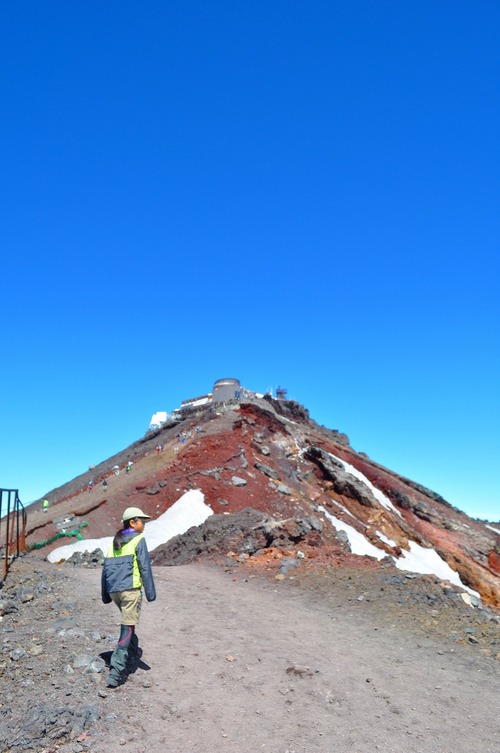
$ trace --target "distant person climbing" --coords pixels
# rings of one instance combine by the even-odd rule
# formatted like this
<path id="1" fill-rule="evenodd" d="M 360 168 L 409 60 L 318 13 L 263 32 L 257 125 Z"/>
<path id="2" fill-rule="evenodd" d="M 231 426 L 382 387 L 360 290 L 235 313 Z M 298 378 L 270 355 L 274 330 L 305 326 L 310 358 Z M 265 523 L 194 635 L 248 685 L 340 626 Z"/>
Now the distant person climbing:
<path id="1" fill-rule="evenodd" d="M 102 483 L 103 488 L 104 492 L 107 492 L 108 487 L 108 483 L 106 479 L 104 479 Z"/>
<path id="2" fill-rule="evenodd" d="M 127 475 L 131 471 L 133 463 L 130 461 L 129 461 L 126 466 L 126 471 Z"/>
<path id="3" fill-rule="evenodd" d="M 126 670 L 132 671 L 139 661 L 142 654 L 135 629 L 139 621 L 143 588 L 148 602 L 156 600 L 156 591 L 144 532 L 145 522 L 151 518 L 135 506 L 125 509 L 122 517 L 123 527 L 115 535 L 109 553 L 105 559 L 102 572 L 101 590 L 102 602 L 107 603 L 114 602 L 120 610 L 121 614 L 120 634 L 117 645 L 110 659 L 110 669 L 107 687 L 114 688 L 118 686 Z"/>
<path id="4" fill-rule="evenodd" d="M 49 502 L 45 497 L 42 501 L 42 508 L 43 512 L 47 512 L 49 507 Z"/>

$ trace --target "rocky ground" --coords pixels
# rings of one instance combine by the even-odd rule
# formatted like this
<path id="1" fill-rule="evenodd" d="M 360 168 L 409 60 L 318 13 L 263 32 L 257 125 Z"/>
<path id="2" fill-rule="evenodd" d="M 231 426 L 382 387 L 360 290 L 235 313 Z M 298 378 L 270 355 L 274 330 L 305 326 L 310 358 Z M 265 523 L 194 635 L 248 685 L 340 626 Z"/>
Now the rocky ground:
<path id="1" fill-rule="evenodd" d="M 494 612 L 467 605 L 458 591 L 432 577 L 407 575 L 391 567 L 311 567 L 282 551 L 268 550 L 255 557 L 227 557 L 219 564 L 203 562 L 176 567 L 155 567 L 158 601 L 144 606 L 139 633 L 145 654 L 139 668 L 116 690 L 106 689 L 106 660 L 117 638 L 118 611 L 99 602 L 100 568 L 51 565 L 34 552 L 15 561 L 0 593 L 1 664 L 0 750 L 6 753 L 35 751 L 39 753 L 177 753 L 261 750 L 276 753 L 373 752 L 421 753 L 422 749 L 453 753 L 497 753 L 500 747 L 497 701 L 500 689 L 500 623 Z"/>

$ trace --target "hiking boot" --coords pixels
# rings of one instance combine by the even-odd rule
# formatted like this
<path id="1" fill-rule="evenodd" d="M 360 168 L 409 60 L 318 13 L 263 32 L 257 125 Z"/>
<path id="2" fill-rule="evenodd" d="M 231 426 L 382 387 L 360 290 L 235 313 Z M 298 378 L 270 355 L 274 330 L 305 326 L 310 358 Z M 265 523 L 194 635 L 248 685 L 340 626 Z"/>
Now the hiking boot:
<path id="1" fill-rule="evenodd" d="M 115 675 L 110 673 L 109 677 L 108 678 L 107 687 L 110 688 L 116 688 L 120 682 L 120 678 Z"/>

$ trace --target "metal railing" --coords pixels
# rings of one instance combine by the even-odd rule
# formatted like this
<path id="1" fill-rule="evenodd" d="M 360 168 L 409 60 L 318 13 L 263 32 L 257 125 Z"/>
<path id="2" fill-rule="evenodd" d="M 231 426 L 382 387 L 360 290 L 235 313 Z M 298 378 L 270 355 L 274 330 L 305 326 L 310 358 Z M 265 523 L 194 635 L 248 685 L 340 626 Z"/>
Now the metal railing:
<path id="1" fill-rule="evenodd" d="M 26 530 L 27 514 L 24 507 L 19 498 L 18 490 L 6 489 L 0 489 L 0 551 L 4 561 L 4 568 L 3 579 L 7 575 L 10 563 L 14 558 L 19 556 L 26 548 Z"/>

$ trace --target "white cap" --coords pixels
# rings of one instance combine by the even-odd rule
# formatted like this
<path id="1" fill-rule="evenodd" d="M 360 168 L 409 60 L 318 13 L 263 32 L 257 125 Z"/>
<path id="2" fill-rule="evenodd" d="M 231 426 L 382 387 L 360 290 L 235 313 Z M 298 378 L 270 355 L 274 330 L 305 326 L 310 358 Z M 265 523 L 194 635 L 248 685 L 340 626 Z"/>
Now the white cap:
<path id="1" fill-rule="evenodd" d="M 136 518 L 151 519 L 151 517 L 143 512 L 140 508 L 136 507 L 129 507 L 123 512 L 122 519 L 123 522 Z"/>

